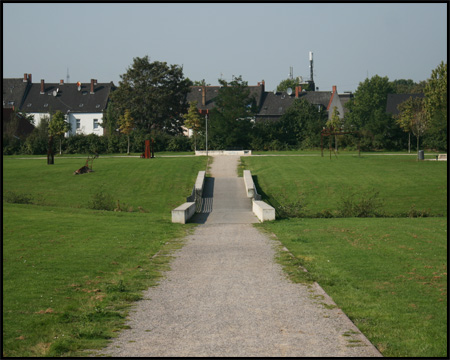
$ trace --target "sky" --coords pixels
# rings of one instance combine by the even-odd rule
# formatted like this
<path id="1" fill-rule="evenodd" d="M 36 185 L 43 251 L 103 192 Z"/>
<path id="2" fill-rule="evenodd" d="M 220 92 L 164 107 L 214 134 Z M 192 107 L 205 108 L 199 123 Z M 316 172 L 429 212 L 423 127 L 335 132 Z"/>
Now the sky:
<path id="1" fill-rule="evenodd" d="M 392 81 L 398 79 L 411 79 L 416 82 L 429 79 L 432 71 L 443 61 L 447 63 L 447 3 L 418 3 L 27 3 L 3 3 L 3 78 L 23 78 L 24 73 L 31 74 L 33 83 L 67 81 L 68 72 L 71 83 L 88 82 L 92 79 L 119 85 L 120 77 L 132 64 L 135 57 L 149 56 L 151 62 L 160 61 L 183 66 L 183 75 L 194 81 L 203 79 L 211 85 L 218 85 L 219 78 L 229 81 L 238 75 L 251 86 L 263 80 L 267 91 L 273 91 L 281 81 L 288 78 L 292 66 L 294 78 L 300 76 L 305 80 L 310 79 L 309 52 L 313 53 L 313 75 L 316 86 L 322 91 L 331 91 L 334 84 L 340 92 L 355 91 L 361 82 L 376 75 L 387 77 Z"/>

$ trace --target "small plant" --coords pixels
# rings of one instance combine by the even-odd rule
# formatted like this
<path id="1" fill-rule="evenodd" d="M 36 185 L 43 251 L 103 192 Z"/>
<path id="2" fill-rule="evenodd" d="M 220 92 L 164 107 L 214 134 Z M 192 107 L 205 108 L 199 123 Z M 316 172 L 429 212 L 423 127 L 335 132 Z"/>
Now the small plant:
<path id="1" fill-rule="evenodd" d="M 280 216 L 284 217 L 288 217 L 297 218 L 305 216 L 305 209 L 306 203 L 304 194 L 298 192 L 298 196 L 292 198 L 288 196 L 285 189 L 279 194 L 279 200 L 275 207 Z"/>
<path id="2" fill-rule="evenodd" d="M 113 211 L 114 209 L 114 203 L 113 199 L 111 195 L 106 193 L 102 190 L 101 190 L 93 195 L 91 203 L 89 204 L 89 208 L 91 209 L 98 210 L 102 210 Z"/>
<path id="3" fill-rule="evenodd" d="M 413 204 L 410 209 L 408 213 L 408 217 L 412 218 L 423 217 L 429 217 L 430 215 L 429 211 L 425 210 L 419 210 L 415 208 L 415 204 Z"/>
<path id="4" fill-rule="evenodd" d="M 33 199 L 31 194 L 23 193 L 19 193 L 12 191 L 8 191 L 4 193 L 4 201 L 9 203 L 24 204 L 31 204 L 33 203 Z"/>
<path id="5" fill-rule="evenodd" d="M 376 217 L 382 215 L 380 211 L 382 204 L 381 200 L 379 198 L 379 192 L 373 190 L 366 193 L 359 194 L 359 199 L 356 198 L 357 194 L 355 193 L 351 193 L 342 197 L 340 210 L 339 211 L 339 217 Z"/>

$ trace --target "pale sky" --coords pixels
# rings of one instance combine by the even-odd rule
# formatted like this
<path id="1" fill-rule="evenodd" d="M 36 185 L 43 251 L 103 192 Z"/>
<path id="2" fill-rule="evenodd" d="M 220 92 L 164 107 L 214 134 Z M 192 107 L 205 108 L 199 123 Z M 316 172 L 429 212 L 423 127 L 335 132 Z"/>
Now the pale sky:
<path id="1" fill-rule="evenodd" d="M 340 92 L 356 90 L 360 82 L 375 75 L 386 76 L 392 81 L 396 79 L 411 79 L 417 82 L 430 78 L 432 72 L 442 61 L 447 62 L 447 2 L 425 3 L 218 3 L 145 3 L 3 3 L 3 78 L 22 78 L 24 73 L 31 73 L 35 84 L 43 79 L 47 82 L 66 81 L 68 68 L 71 82 L 89 82 L 92 77 L 100 82 L 113 82 L 118 86 L 120 77 L 133 62 L 133 58 L 148 55 L 151 61 L 162 61 L 183 66 L 184 75 L 192 80 L 204 80 L 212 85 L 217 85 L 220 77 L 231 82 L 233 76 L 241 76 L 251 86 L 265 79 L 266 90 L 271 91 L 283 80 L 289 77 L 291 66 L 294 75 L 309 79 L 309 52 L 313 51 L 314 67 L 314 80 L 319 90 L 331 90 L 335 84 Z"/>

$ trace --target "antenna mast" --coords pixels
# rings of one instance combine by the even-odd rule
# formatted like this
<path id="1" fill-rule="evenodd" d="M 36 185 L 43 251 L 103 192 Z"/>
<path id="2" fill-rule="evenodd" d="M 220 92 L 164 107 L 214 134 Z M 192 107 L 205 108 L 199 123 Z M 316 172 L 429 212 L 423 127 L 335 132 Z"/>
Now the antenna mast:
<path id="1" fill-rule="evenodd" d="M 67 68 L 66 83 L 69 83 L 70 79 L 69 72 L 69 68 Z"/>

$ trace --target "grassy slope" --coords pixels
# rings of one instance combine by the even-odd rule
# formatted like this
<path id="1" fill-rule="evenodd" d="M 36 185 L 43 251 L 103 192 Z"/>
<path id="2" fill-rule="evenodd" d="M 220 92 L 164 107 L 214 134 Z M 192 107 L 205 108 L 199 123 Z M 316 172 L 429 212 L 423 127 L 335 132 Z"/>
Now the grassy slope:
<path id="1" fill-rule="evenodd" d="M 367 193 L 379 191 L 379 196 L 383 203 L 383 209 L 391 214 L 407 213 L 413 205 L 418 209 L 428 211 L 430 215 L 439 216 L 447 216 L 447 180 L 446 176 L 447 166 L 446 162 L 426 161 L 419 162 L 408 156 L 341 156 L 337 158 L 305 157 L 249 157 L 243 158 L 246 168 L 252 171 L 252 175 L 256 177 L 261 189 L 267 194 L 267 200 L 275 204 L 284 202 L 284 198 L 292 194 L 303 197 L 307 211 L 314 213 L 327 209 L 333 212 L 339 208 L 342 197 L 350 193 Z"/>
<path id="2" fill-rule="evenodd" d="M 295 257 L 284 256 L 283 260 L 290 275 L 296 281 L 317 281 L 385 356 L 447 356 L 447 219 L 443 217 L 430 218 L 405 218 L 289 219 L 261 224 L 261 228 L 276 235 Z M 319 211 L 325 208 L 336 210 L 339 205 L 339 200 L 346 192 L 372 188 L 379 191 L 384 203 L 384 210 L 392 214 L 407 212 L 413 203 L 420 209 L 428 209 L 432 215 L 447 214 L 447 188 L 446 163 L 436 162 L 420 162 L 400 156 L 354 157 L 333 158 L 307 157 L 260 157 L 243 158 L 246 168 L 251 170 L 268 199 L 276 203 L 284 197 L 304 197 L 310 210 Z M 297 269 L 300 264 L 309 270 L 306 274 Z"/>
<path id="3" fill-rule="evenodd" d="M 206 158 L 172 158 L 145 160 L 135 159 L 100 158 L 94 161 L 94 173 L 75 176 L 71 173 L 83 165 L 84 159 L 57 159 L 51 167 L 43 160 L 18 160 L 4 157 L 3 190 L 30 194 L 35 204 L 29 205 L 3 203 L 3 356 L 54 356 L 79 354 L 77 350 L 101 346 L 122 326 L 127 306 L 140 297 L 140 291 L 155 283 L 169 257 L 151 257 L 159 251 L 165 252 L 180 245 L 174 239 L 182 237 L 191 226 L 170 223 L 170 210 L 183 202 L 190 193 L 198 171 L 206 167 Z M 112 194 L 117 200 L 134 208 L 135 212 L 107 212 L 88 209 L 92 197 L 100 188 Z M 147 213 L 136 212 L 140 205 Z"/>

